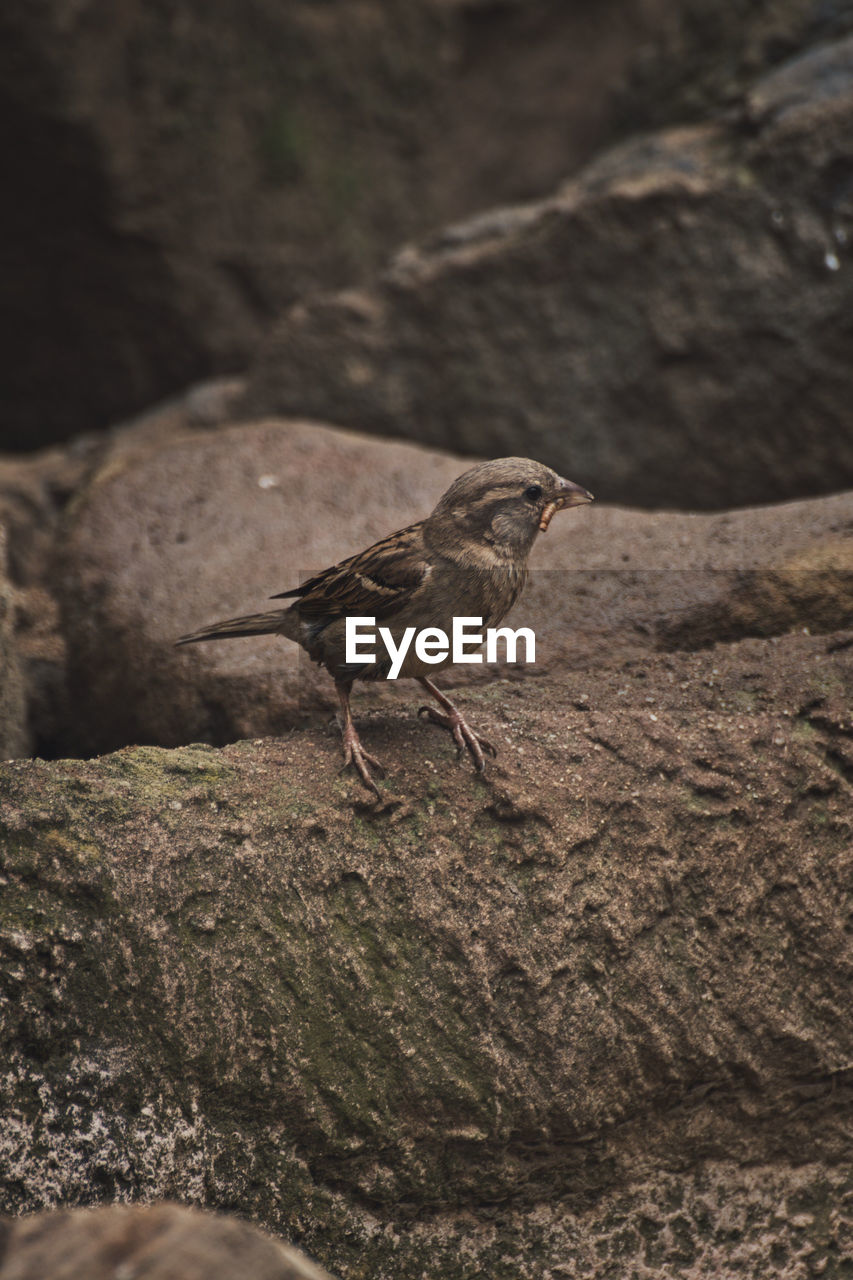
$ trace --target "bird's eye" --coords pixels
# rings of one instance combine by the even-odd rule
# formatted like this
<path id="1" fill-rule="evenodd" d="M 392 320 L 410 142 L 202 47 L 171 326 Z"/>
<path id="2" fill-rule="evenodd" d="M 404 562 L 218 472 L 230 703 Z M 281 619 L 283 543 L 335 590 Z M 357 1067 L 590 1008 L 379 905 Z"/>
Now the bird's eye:
<path id="1" fill-rule="evenodd" d="M 525 498 L 531 501 L 536 501 L 541 498 L 543 494 L 543 490 L 541 486 L 537 484 L 532 484 L 525 489 L 524 494 Z"/>

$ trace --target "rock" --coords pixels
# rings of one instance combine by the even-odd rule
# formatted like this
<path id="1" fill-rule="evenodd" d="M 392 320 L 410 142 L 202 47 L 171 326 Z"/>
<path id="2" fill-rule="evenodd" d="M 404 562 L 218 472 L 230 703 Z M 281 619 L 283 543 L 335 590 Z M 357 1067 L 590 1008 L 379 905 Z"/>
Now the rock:
<path id="1" fill-rule="evenodd" d="M 15 582 L 22 586 L 45 586 L 51 573 L 59 517 L 70 497 L 97 465 L 100 453 L 92 438 L 78 440 L 69 446 L 46 449 L 26 456 L 0 455 L 0 519 L 7 530 L 9 570 Z"/>
<path id="2" fill-rule="evenodd" d="M 42 450 L 25 456 L 0 455 L 0 521 L 8 531 L 9 572 L 16 589 L 16 640 L 25 687 L 29 722 L 36 753 L 52 755 L 73 752 L 78 744 L 69 713 L 65 644 L 56 597 L 57 550 L 64 513 L 77 495 L 103 467 L 125 466 L 169 442 L 214 426 L 227 416 L 235 396 L 243 391 L 243 383 L 236 379 L 221 379 L 193 386 L 172 401 L 154 407 L 137 419 L 116 425 L 108 434 L 81 436 L 65 446 Z"/>
<path id="3" fill-rule="evenodd" d="M 315 727 L 277 742 L 128 750 L 92 761 L 16 761 L 0 769 L 0 844 L 5 882 L 0 900 L 1 1209 L 8 1214 L 91 1202 L 168 1196 L 238 1213 L 301 1245 L 339 1275 L 404 1280 L 508 1274 L 525 1280 L 566 1269 L 582 1277 L 689 1272 L 699 1280 L 738 1272 L 784 1280 L 829 1269 L 853 1249 L 849 1187 L 852 1036 L 849 1016 L 853 785 L 850 706 L 853 630 L 738 641 L 706 653 L 661 653 L 622 668 L 586 672 L 582 699 L 559 678 L 466 692 L 463 706 L 502 752 L 483 778 L 455 764 L 452 746 L 436 729 L 395 712 L 367 719 L 364 742 L 391 766 L 379 807 L 338 771 L 338 743 Z"/>
<path id="4" fill-rule="evenodd" d="M 0 14 L 0 75 L 6 186 L 15 196 L 0 207 L 0 243 L 11 246 L 3 261 L 2 372 L 5 446 L 27 448 L 106 425 L 198 377 L 242 367 L 273 316 L 307 289 L 338 287 L 364 278 L 399 242 L 488 206 L 545 192 L 606 141 L 651 122 L 692 119 L 739 95 L 762 67 L 851 23 L 846 7 L 799 0 L 756 6 L 732 0 L 631 0 L 615 24 L 606 7 L 566 5 L 559 0 L 507 5 L 414 0 L 401 7 L 370 0 L 354 5 L 279 4 L 274 0 L 206 8 L 125 0 L 118 22 L 112 0 L 90 0 L 77 8 L 56 0 L 35 5 L 7 0 Z"/>
<path id="5" fill-rule="evenodd" d="M 54 564 L 58 527 L 63 509 L 75 491 L 96 466 L 102 449 L 91 437 L 73 442 L 70 446 L 44 450 L 25 457 L 0 456 L 0 525 L 8 536 L 8 562 L 10 582 L 6 587 L 7 645 L 11 643 L 13 621 L 16 657 L 10 666 L 0 665 L 15 692 L 16 711 L 0 712 L 0 745 L 9 724 L 21 725 L 26 703 L 26 730 L 6 737 L 5 754 L 23 756 L 31 750 L 53 752 L 64 742 L 73 751 L 73 743 L 67 736 L 69 719 L 65 663 L 65 648 L 54 591 Z"/>
<path id="6" fill-rule="evenodd" d="M 6 530 L 0 523 L 0 759 L 27 755 L 30 743 L 26 696 L 15 630 L 17 594 L 6 576 Z"/>
<path id="7" fill-rule="evenodd" d="M 139 456 L 196 431 L 216 426 L 229 419 L 235 401 L 244 393 L 245 385 L 241 379 L 218 379 L 190 387 L 172 400 L 153 407 L 136 418 L 114 425 L 108 433 L 83 435 L 64 446 L 40 450 L 26 455 L 0 454 L 0 520 L 8 530 L 9 569 L 14 581 L 22 587 L 49 588 L 53 574 L 58 525 L 71 499 L 107 463 Z"/>
<path id="8" fill-rule="evenodd" d="M 140 741 L 170 746 L 197 739 L 217 743 L 270 734 L 333 714 L 336 704 L 332 682 L 293 643 L 277 638 L 257 638 L 174 650 L 174 639 L 217 619 L 276 607 L 267 598 L 427 513 L 466 463 L 448 455 L 297 422 L 277 421 L 196 434 L 176 444 L 107 454 L 101 470 L 73 502 L 63 536 L 63 565 L 57 574 L 69 660 L 70 726 L 58 749 L 84 755 Z M 712 516 L 640 513 L 599 506 L 559 516 L 534 550 L 532 584 L 512 616 L 513 626 L 532 626 L 537 636 L 536 667 L 513 667 L 513 677 L 613 665 L 665 648 L 694 647 L 745 634 L 776 634 L 797 626 L 832 631 L 853 621 L 853 494 L 784 506 Z M 416 685 L 390 682 L 358 690 L 358 710 L 417 699 Z M 770 605 L 770 575 L 791 572 L 812 583 L 796 604 Z M 797 568 L 803 555 L 834 558 L 836 581 Z M 491 665 L 449 670 L 445 683 L 462 684 L 495 676 Z"/>
<path id="9" fill-rule="evenodd" d="M 237 1276 L 258 1280 L 330 1280 L 328 1275 L 299 1252 L 274 1240 L 249 1225 L 223 1215 L 204 1214 L 172 1203 L 143 1207 L 119 1205 L 106 1208 L 52 1212 L 0 1223 L 0 1232 L 5 1226 L 5 1241 L 0 1236 L 0 1280 L 122 1280 L 145 1276 L 145 1280 L 237 1280 Z"/>
<path id="10" fill-rule="evenodd" d="M 425 245 L 400 252 L 388 271 L 360 292 L 311 296 L 291 308 L 260 352 L 244 407 L 245 414 L 290 413 L 483 455 L 518 453 L 539 457 L 565 474 L 577 473 L 602 500 L 634 506 L 718 509 L 833 492 L 853 485 L 853 441 L 848 412 L 853 386 L 847 329 L 853 290 L 849 139 L 853 123 L 853 36 L 819 48 L 764 77 L 726 121 L 667 130 L 631 141 L 600 157 L 548 199 L 486 215 L 447 229 Z"/>
<path id="11" fill-rule="evenodd" d="M 846 537 L 820 542 L 787 559 L 781 568 L 767 571 L 739 571 L 730 576 L 729 589 L 712 601 L 699 604 L 664 622 L 659 633 L 663 641 L 671 648 L 697 648 L 747 635 L 771 635 L 798 628 L 811 632 L 830 631 L 853 620 L 853 537 L 848 523 Z"/>
<path id="12" fill-rule="evenodd" d="M 15 637 L 25 691 L 28 725 L 27 746 L 34 754 L 52 756 L 74 752 L 77 740 L 70 711 L 67 681 L 66 648 L 56 599 L 47 590 L 37 587 L 16 590 Z M 27 754 L 27 750 L 22 750 L 17 754 Z"/>
<path id="13" fill-rule="evenodd" d="M 540 539 L 531 586 L 512 616 L 514 624 L 534 626 L 541 649 L 540 664 L 550 671 L 571 671 L 643 658 L 650 650 L 699 649 L 751 635 L 780 635 L 792 630 L 830 631 L 853 624 L 853 492 L 826 498 L 716 514 L 647 513 L 595 505 L 575 527 L 553 523 L 554 538 Z"/>

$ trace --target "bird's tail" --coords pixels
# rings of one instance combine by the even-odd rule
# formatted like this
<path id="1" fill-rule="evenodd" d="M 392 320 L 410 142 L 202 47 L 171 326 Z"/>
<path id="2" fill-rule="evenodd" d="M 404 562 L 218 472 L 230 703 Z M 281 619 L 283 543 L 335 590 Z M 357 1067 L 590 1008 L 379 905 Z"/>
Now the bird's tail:
<path id="1" fill-rule="evenodd" d="M 249 615 L 221 621 L 182 637 L 175 642 L 176 646 L 203 641 L 243 637 L 274 633 L 278 632 L 283 634 L 284 617 L 288 610 L 277 610 L 253 615 Z"/>

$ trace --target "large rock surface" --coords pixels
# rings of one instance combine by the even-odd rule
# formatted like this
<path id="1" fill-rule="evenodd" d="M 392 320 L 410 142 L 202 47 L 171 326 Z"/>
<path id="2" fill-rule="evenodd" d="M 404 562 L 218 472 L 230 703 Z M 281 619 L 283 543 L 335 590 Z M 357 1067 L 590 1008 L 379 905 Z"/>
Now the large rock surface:
<path id="1" fill-rule="evenodd" d="M 248 6 L 197 0 L 92 0 L 71 6 L 64 0 L 5 0 L 0 10 L 0 130 L 9 198 L 0 203 L 2 266 L 0 380 L 4 388 L 3 438 L 7 446 L 26 447 L 106 424 L 211 370 L 230 371 L 242 364 L 276 312 L 306 289 L 359 280 L 402 240 L 495 203 L 531 197 L 550 188 L 603 142 L 649 121 L 691 119 L 735 98 L 760 69 L 852 22 L 849 6 L 797 0 L 754 6 L 739 0 L 630 0 L 614 23 L 609 6 L 567 5 L 562 0 L 486 5 L 459 0 L 362 0 L 357 5 L 255 0 Z"/>
<path id="2" fill-rule="evenodd" d="M 174 649 L 175 638 L 220 618 L 277 607 L 267 597 L 427 513 L 466 463 L 449 455 L 298 422 L 269 422 L 188 436 L 178 443 L 112 450 L 93 479 L 77 493 L 61 535 L 62 559 L 53 576 L 62 606 L 63 632 L 68 651 L 69 725 L 58 744 L 74 754 L 108 750 L 137 741 L 170 746 L 199 739 L 216 743 L 273 733 L 331 713 L 336 704 L 332 682 L 295 644 L 272 636 Z M 642 513 L 598 505 L 558 516 L 534 548 L 532 583 L 511 618 L 515 626 L 532 626 L 537 636 L 536 665 L 501 671 L 516 678 L 570 670 L 579 694 L 586 667 L 618 664 L 663 649 L 693 648 L 747 634 L 774 635 L 798 627 L 827 631 L 853 623 L 853 493 L 802 503 L 709 516 Z M 360 707 L 417 699 L 418 688 L 405 681 L 358 689 Z M 493 678 L 494 667 L 454 667 L 442 679 L 450 685 Z"/>
<path id="3" fill-rule="evenodd" d="M 171 1203 L 143 1208 L 116 1206 L 93 1210 L 60 1211 L 0 1222 L 0 1280 L 331 1280 L 328 1275 L 304 1256 L 244 1223 L 218 1215 L 203 1214 Z"/>
<path id="4" fill-rule="evenodd" d="M 850 717 L 853 632 L 740 641 L 706 653 L 657 655 L 621 669 L 586 673 L 584 710 L 559 679 L 466 693 L 465 706 L 503 754 L 483 779 L 454 763 L 451 747 L 436 730 L 389 711 L 366 724 L 365 743 L 393 766 L 382 807 L 369 805 L 351 779 L 337 777 L 338 743 L 316 730 L 261 744 L 124 751 L 95 761 L 12 762 L 0 774 L 2 1045 L 0 1176 L 4 1211 L 165 1196 L 238 1212 L 299 1243 L 341 1275 L 401 1280 L 684 1274 L 690 1277 L 840 1275 L 853 1247 L 850 1189 L 853 942 L 853 724 Z"/>
<path id="5" fill-rule="evenodd" d="M 849 320 L 853 299 L 849 249 L 853 236 L 849 137 L 853 128 L 853 37 L 812 51 L 763 78 L 725 122 L 672 129 L 632 141 L 596 160 L 548 200 L 498 211 L 449 229 L 427 244 L 402 253 L 366 290 L 305 298 L 285 316 L 261 351 L 250 386 L 245 412 L 296 414 L 485 455 L 525 453 L 580 476 L 605 501 L 653 507 L 722 508 L 836 491 L 853 483 L 853 440 L 849 408 L 853 391 Z"/>

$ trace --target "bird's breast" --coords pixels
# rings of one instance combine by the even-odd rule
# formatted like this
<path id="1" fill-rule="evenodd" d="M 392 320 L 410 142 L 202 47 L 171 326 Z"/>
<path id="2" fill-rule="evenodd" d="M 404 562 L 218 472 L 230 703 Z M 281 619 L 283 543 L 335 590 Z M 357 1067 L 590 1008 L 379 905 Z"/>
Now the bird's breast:
<path id="1" fill-rule="evenodd" d="M 502 620 L 511 609 L 523 591 L 527 578 L 527 568 L 523 565 L 519 566 L 514 564 L 494 571 L 488 575 L 482 586 L 482 614 L 485 626 L 495 625 Z"/>

